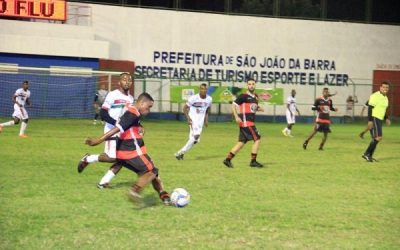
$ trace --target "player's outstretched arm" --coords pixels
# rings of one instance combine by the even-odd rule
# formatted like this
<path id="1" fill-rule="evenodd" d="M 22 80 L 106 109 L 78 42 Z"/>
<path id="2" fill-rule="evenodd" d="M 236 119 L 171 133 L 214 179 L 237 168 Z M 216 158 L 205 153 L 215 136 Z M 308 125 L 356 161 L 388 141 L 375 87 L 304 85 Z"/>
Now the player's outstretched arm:
<path id="1" fill-rule="evenodd" d="M 100 138 L 87 138 L 84 143 L 90 146 L 95 146 L 103 142 L 112 136 L 120 131 L 118 127 L 115 127 L 109 131 L 101 136 Z"/>

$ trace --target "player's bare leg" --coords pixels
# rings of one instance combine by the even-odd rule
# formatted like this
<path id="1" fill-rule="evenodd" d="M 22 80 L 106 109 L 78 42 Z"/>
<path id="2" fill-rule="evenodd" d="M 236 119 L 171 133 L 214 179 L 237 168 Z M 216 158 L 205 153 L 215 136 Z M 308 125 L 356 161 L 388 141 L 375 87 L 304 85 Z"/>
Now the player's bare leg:
<path id="1" fill-rule="evenodd" d="M 258 149 L 259 149 L 260 141 L 260 139 L 259 139 L 257 140 L 256 140 L 252 146 L 251 155 L 251 161 L 249 165 L 252 167 L 257 167 L 259 168 L 264 166 L 260 163 L 256 161 Z"/>
<path id="2" fill-rule="evenodd" d="M 243 148 L 244 144 L 244 143 L 239 141 L 231 150 L 228 154 L 227 158 L 223 161 L 224 165 L 229 168 L 233 168 L 233 163 L 232 165 L 231 161 L 239 151 Z"/>
<path id="3" fill-rule="evenodd" d="M 15 117 L 13 117 L 13 120 L 6 122 L 0 124 L 0 132 L 2 131 L 3 127 L 16 125 L 16 123 L 17 125 L 20 121 L 21 120 Z"/>
<path id="4" fill-rule="evenodd" d="M 359 135 L 360 138 L 363 139 L 364 139 L 364 135 L 373 128 L 373 123 L 372 121 L 368 121 L 367 126 Z"/>
<path id="5" fill-rule="evenodd" d="M 323 137 L 321 143 L 319 147 L 319 150 L 323 150 L 323 147 L 327 139 L 328 133 L 326 132 L 324 132 Z"/>
<path id="6" fill-rule="evenodd" d="M 303 149 L 306 150 L 307 148 L 307 146 L 309 142 L 314 136 L 317 132 L 317 131 L 316 127 L 314 130 L 310 135 L 305 141 L 303 144 Z"/>
<path id="7" fill-rule="evenodd" d="M 170 205 L 170 197 L 168 193 L 164 189 L 163 184 L 159 175 L 157 175 L 152 181 L 152 185 L 154 189 L 159 195 L 160 199 L 162 200 L 165 205 Z"/>
<path id="8" fill-rule="evenodd" d="M 148 185 L 156 176 L 153 172 L 147 172 L 139 176 L 138 180 L 136 182 L 129 191 L 128 195 L 129 195 L 130 200 L 136 203 L 139 202 L 140 202 L 141 198 L 142 198 L 140 194 L 144 187 Z"/>
<path id="9" fill-rule="evenodd" d="M 102 153 L 99 155 L 91 155 L 87 153 L 86 153 L 79 162 L 78 165 L 77 170 L 78 168 L 78 173 L 81 173 L 90 163 L 97 162 L 102 162 L 115 163 L 117 159 L 109 157 L 106 153 Z"/>

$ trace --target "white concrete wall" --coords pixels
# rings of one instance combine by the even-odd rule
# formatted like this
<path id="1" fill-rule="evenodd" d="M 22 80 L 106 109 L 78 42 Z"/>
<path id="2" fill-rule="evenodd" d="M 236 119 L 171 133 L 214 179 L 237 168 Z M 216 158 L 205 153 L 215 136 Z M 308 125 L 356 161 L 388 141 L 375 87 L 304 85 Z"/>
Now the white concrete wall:
<path id="1" fill-rule="evenodd" d="M 217 70 L 233 70 L 237 73 L 245 71 L 257 72 L 258 76 L 271 72 L 284 73 L 304 73 L 305 83 L 275 84 L 259 84 L 263 87 L 283 87 L 286 96 L 293 87 L 298 91 L 297 99 L 300 104 L 312 104 L 315 94 L 319 95 L 323 87 L 327 86 L 339 93 L 334 99 L 336 104 L 344 105 L 345 99 L 355 91 L 360 101 L 360 106 L 367 98 L 371 91 L 370 85 L 374 70 L 388 64 L 393 69 L 400 70 L 400 26 L 297 20 L 212 14 L 133 8 L 88 4 L 92 15 L 89 27 L 70 25 L 23 22 L 0 20 L 0 52 L 65 55 L 88 57 L 94 57 L 135 61 L 138 71 L 148 67 L 193 70 L 199 79 L 199 70 L 209 70 L 215 79 Z M 201 63 L 167 63 L 159 58 L 155 60 L 154 55 L 161 52 L 176 53 L 198 53 L 205 57 L 213 55 L 223 58 L 223 63 L 216 65 Z M 327 75 L 350 77 L 346 84 L 339 84 L 315 86 L 310 83 L 312 77 L 318 77 L 322 79 Z M 336 66 L 329 69 L 307 68 L 304 60 L 323 60 Z M 283 59 L 286 65 L 277 67 L 262 67 L 265 59 Z M 255 65 L 238 65 L 239 59 L 252 58 L 256 61 Z M 289 67 L 289 60 L 298 60 L 299 64 L 297 68 Z M 352 82 L 366 84 L 355 88 Z M 311 114 L 307 105 L 302 113 Z M 282 114 L 284 107 L 277 107 L 278 112 Z M 236 79 L 230 81 L 240 85 Z M 168 60 L 174 59 L 169 55 Z M 227 64 L 228 59 L 233 61 Z"/>

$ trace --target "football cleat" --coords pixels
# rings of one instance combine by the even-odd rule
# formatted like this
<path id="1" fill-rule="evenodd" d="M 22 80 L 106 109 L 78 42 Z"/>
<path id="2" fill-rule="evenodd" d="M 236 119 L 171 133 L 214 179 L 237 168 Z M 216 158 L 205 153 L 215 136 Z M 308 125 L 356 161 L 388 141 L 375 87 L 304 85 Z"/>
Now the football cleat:
<path id="1" fill-rule="evenodd" d="M 21 138 L 27 138 L 29 137 L 25 134 L 23 134 L 18 136 Z"/>
<path id="2" fill-rule="evenodd" d="M 364 139 L 364 133 L 362 131 L 359 135 L 360 138 L 363 139 Z"/>
<path id="3" fill-rule="evenodd" d="M 263 167 L 263 164 L 260 163 L 254 160 L 255 161 L 251 161 L 249 165 L 250 167 L 261 168 Z"/>
<path id="4" fill-rule="evenodd" d="M 97 187 L 100 189 L 111 188 L 111 185 L 108 183 L 101 184 L 99 183 L 98 182 Z"/>
<path id="5" fill-rule="evenodd" d="M 87 158 L 89 155 L 87 152 L 83 157 L 78 164 L 77 168 L 78 172 L 79 173 L 83 172 L 83 170 L 90 164 L 87 162 Z"/>
<path id="6" fill-rule="evenodd" d="M 142 196 L 138 193 L 132 190 L 129 190 L 128 195 L 129 200 L 134 203 L 138 204 L 142 202 Z"/>
<path id="7" fill-rule="evenodd" d="M 175 156 L 177 160 L 183 160 L 184 156 L 184 154 L 176 153 Z"/>
<path id="8" fill-rule="evenodd" d="M 2 132 L 3 126 L 0 125 L 0 134 Z"/>
<path id="9" fill-rule="evenodd" d="M 282 131 L 282 133 L 284 136 L 288 136 L 288 135 L 285 130 L 284 128 Z"/>
<path id="10" fill-rule="evenodd" d="M 363 154 L 362 157 L 364 159 L 368 162 L 373 162 L 373 160 L 369 155 Z"/>
<path id="11" fill-rule="evenodd" d="M 229 168 L 233 168 L 233 165 L 230 160 L 225 159 L 223 162 L 224 165 Z"/>
<path id="12" fill-rule="evenodd" d="M 164 191 L 160 193 L 160 198 L 162 201 L 164 205 L 171 205 L 171 201 L 170 196 L 166 191 Z"/>
<path id="13" fill-rule="evenodd" d="M 307 148 L 308 142 L 307 141 L 303 143 L 303 149 L 306 150 Z"/>

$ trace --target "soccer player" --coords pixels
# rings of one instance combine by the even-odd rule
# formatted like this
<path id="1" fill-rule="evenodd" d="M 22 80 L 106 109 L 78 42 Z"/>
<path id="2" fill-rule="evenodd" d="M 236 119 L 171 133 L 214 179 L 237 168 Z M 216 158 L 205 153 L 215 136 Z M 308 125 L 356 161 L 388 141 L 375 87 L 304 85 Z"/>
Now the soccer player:
<path id="1" fill-rule="evenodd" d="M 386 113 L 389 103 L 388 99 L 387 94 L 389 90 L 389 82 L 382 82 L 379 91 L 374 92 L 370 97 L 368 101 L 369 110 L 371 110 L 373 126 L 371 130 L 372 140 L 366 150 L 362 156 L 366 161 L 370 162 L 377 161 L 373 157 L 377 144 L 382 140 L 383 133 L 382 132 L 382 124 L 384 119 L 389 127 L 391 122 Z"/>
<path id="2" fill-rule="evenodd" d="M 94 100 L 94 101 L 93 105 L 95 110 L 95 114 L 93 124 L 96 125 L 97 123 L 97 121 L 100 115 L 100 111 L 103 104 L 108 93 L 108 91 L 106 88 L 105 84 L 101 84 L 99 90 L 97 90 Z M 101 121 L 103 125 L 103 123 L 105 122 Z"/>
<path id="3" fill-rule="evenodd" d="M 165 191 L 157 169 L 151 159 L 147 152 L 141 132 L 140 118 L 148 114 L 153 105 L 154 101 L 152 97 L 147 93 L 143 93 L 139 95 L 136 103 L 127 105 L 127 110 L 116 124 L 116 126 L 104 134 L 99 138 L 88 138 L 85 143 L 91 146 L 94 146 L 99 144 L 114 136 L 115 134 L 120 133 L 116 150 L 116 156 L 118 164 L 123 166 L 138 174 L 138 179 L 129 191 L 130 198 L 135 201 L 141 198 L 140 192 L 151 182 L 164 204 L 169 205 L 170 203 L 170 195 Z"/>
<path id="4" fill-rule="evenodd" d="M 364 105 L 361 111 L 361 114 L 360 114 L 362 117 L 365 110 L 366 109 L 368 109 L 368 120 L 367 126 L 366 127 L 359 135 L 360 138 L 363 139 L 364 139 L 364 135 L 373 128 L 372 113 L 372 109 L 369 109 L 368 108 L 368 100 Z"/>
<path id="5" fill-rule="evenodd" d="M 354 99 L 350 94 L 346 100 L 346 112 L 343 118 L 343 122 L 346 123 L 348 121 L 352 122 L 353 121 L 354 121 L 353 111 L 355 103 L 359 103 L 358 102 L 357 96 L 354 96 Z"/>
<path id="6" fill-rule="evenodd" d="M 15 93 L 12 98 L 14 105 L 14 111 L 12 115 L 13 119 L 13 120 L 3 123 L 0 124 L 0 132 L 2 131 L 3 127 L 8 126 L 17 125 L 22 120 L 19 135 L 19 137 L 24 138 L 28 137 L 25 133 L 27 126 L 29 118 L 28 114 L 25 108 L 25 104 L 27 104 L 29 108 L 30 107 L 32 106 L 30 102 L 30 96 L 31 94 L 29 88 L 29 82 L 27 81 L 23 81 L 22 86 L 22 88 L 17 89 Z"/>
<path id="7" fill-rule="evenodd" d="M 260 140 L 261 136 L 258 131 L 254 123 L 256 111 L 263 111 L 263 108 L 258 105 L 258 97 L 255 91 L 256 83 L 254 79 L 247 79 L 247 92 L 238 96 L 236 100 L 232 104 L 232 112 L 235 118 L 236 123 L 239 125 L 239 136 L 238 141 L 228 154 L 227 158 L 223 162 L 225 166 L 229 168 L 233 168 L 233 165 L 231 161 L 235 156 L 243 147 L 248 141 L 253 140 L 254 142 L 251 151 L 251 156 L 250 167 L 256 167 L 260 168 L 264 166 L 256 161 L 258 149 L 260 144 Z M 237 109 L 238 107 L 240 110 L 239 115 Z"/>
<path id="8" fill-rule="evenodd" d="M 187 102 L 183 108 L 183 111 L 189 126 L 189 138 L 187 142 L 175 155 L 176 159 L 183 160 L 184 154 L 190 150 L 194 145 L 200 141 L 200 136 L 202 132 L 203 126 L 208 127 L 208 116 L 209 112 L 212 102 L 212 97 L 207 94 L 207 84 L 204 83 L 200 85 L 200 93 L 190 96 Z"/>
<path id="9" fill-rule="evenodd" d="M 119 83 L 119 88 L 111 92 L 107 95 L 100 111 L 100 116 L 106 123 L 104 129 L 104 133 L 106 133 L 112 129 L 125 110 L 124 109 L 125 105 L 134 103 L 134 98 L 129 93 L 132 83 L 132 76 L 128 73 L 121 73 Z M 78 164 L 78 172 L 81 173 L 90 163 L 97 162 L 105 162 L 114 163 L 97 185 L 99 189 L 108 187 L 111 181 L 119 171 L 122 168 L 116 162 L 116 145 L 117 135 L 114 135 L 105 142 L 105 146 L 104 153 L 95 155 L 85 154 Z"/>
<path id="10" fill-rule="evenodd" d="M 317 111 L 317 115 L 316 120 L 313 131 L 303 144 L 303 149 L 306 150 L 309 142 L 314 136 L 318 132 L 323 132 L 323 138 L 319 146 L 319 150 L 323 150 L 324 145 L 327 139 L 329 133 L 331 132 L 330 127 L 330 111 L 338 111 L 338 109 L 333 107 L 331 96 L 328 88 L 323 88 L 322 96 L 316 99 L 314 105 L 312 106 L 312 110 Z"/>
<path id="11" fill-rule="evenodd" d="M 287 99 L 286 117 L 287 123 L 288 124 L 286 128 L 282 130 L 283 135 L 286 136 L 292 137 L 291 132 L 291 130 L 293 126 L 295 123 L 295 119 L 296 111 L 300 116 L 300 112 L 298 109 L 296 105 L 296 100 L 295 95 L 296 97 L 296 91 L 293 89 L 292 88 L 291 94 Z"/>

